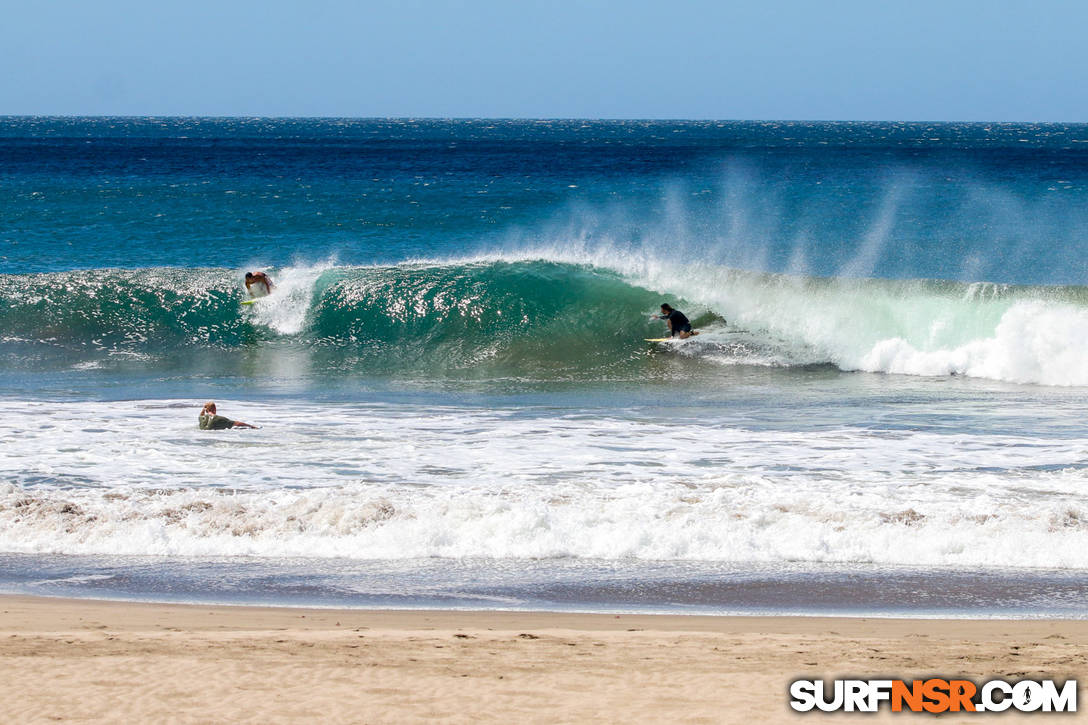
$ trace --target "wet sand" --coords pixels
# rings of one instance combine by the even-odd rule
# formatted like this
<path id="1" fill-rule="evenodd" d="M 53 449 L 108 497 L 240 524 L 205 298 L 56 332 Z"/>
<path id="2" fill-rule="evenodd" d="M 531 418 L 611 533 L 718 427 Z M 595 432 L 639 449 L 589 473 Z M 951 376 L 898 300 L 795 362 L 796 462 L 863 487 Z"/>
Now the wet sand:
<path id="1" fill-rule="evenodd" d="M 251 722 L 653 722 L 757 723 L 829 717 L 795 715 L 786 704 L 788 683 L 797 677 L 957 675 L 973 679 L 1083 678 L 1088 662 L 1088 621 L 929 620 L 796 617 L 727 617 L 498 612 L 344 610 L 151 604 L 6 596 L 0 598 L 0 722 L 102 721 Z M 830 719 L 857 722 L 859 715 L 839 715 Z M 884 712 L 877 721 L 901 717 Z"/>

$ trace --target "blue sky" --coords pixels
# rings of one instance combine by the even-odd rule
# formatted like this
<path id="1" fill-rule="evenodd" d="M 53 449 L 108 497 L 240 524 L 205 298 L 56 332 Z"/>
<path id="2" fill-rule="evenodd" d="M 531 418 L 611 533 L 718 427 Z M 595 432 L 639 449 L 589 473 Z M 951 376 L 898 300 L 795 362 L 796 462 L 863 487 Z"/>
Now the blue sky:
<path id="1" fill-rule="evenodd" d="M 1084 52 L 1088 4 L 1070 1 L 867 1 L 752 2 L 518 0 L 307 2 L 59 0 L 5 4 L 0 32 L 0 114 L 357 116 L 1088 121 L 1088 57 Z"/>

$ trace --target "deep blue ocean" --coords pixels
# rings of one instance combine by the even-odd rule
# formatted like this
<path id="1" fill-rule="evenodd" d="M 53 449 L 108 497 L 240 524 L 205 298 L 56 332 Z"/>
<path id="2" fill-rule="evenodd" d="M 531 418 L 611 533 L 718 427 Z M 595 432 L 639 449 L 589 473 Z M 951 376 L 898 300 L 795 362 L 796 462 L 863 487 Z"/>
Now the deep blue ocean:
<path id="1" fill-rule="evenodd" d="M 1088 125 L 513 120 L 0 118 L 0 588 L 27 592 L 165 599 L 359 605 L 1047 616 L 1088 615 L 1088 186 Z M 684 311 L 701 334 L 686 342 L 652 343 L 665 329 L 652 315 L 664 301 Z M 199 431 L 195 417 L 207 399 L 261 430 Z M 246 271 L 265 271 L 276 284 L 271 296 L 244 307 Z"/>

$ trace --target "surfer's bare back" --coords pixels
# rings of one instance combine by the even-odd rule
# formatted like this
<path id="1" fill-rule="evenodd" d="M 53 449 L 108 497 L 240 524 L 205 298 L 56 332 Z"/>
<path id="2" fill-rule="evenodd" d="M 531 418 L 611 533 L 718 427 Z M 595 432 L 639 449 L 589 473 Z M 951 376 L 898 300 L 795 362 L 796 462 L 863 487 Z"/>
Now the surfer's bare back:
<path id="1" fill-rule="evenodd" d="M 255 297 L 264 296 L 270 294 L 274 286 L 270 278 L 263 272 L 247 272 L 245 276 L 245 286 L 250 295 Z M 256 291 L 252 288 L 255 285 L 259 285 Z M 259 287 L 263 285 L 263 290 Z"/>

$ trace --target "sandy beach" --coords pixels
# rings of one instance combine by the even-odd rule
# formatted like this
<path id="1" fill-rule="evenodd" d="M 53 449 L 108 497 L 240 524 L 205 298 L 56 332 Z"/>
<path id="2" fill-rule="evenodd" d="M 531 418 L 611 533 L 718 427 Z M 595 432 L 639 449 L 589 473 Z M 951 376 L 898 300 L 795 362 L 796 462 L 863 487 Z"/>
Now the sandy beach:
<path id="1" fill-rule="evenodd" d="M 726 617 L 494 612 L 336 610 L 151 604 L 7 596 L 0 598 L 0 720 L 7 722 L 99 721 L 104 722 L 421 722 L 771 722 L 797 719 L 787 706 L 787 684 L 796 677 L 957 675 L 972 678 L 1077 677 L 1088 663 L 1088 621 L 908 620 L 782 617 Z"/>

